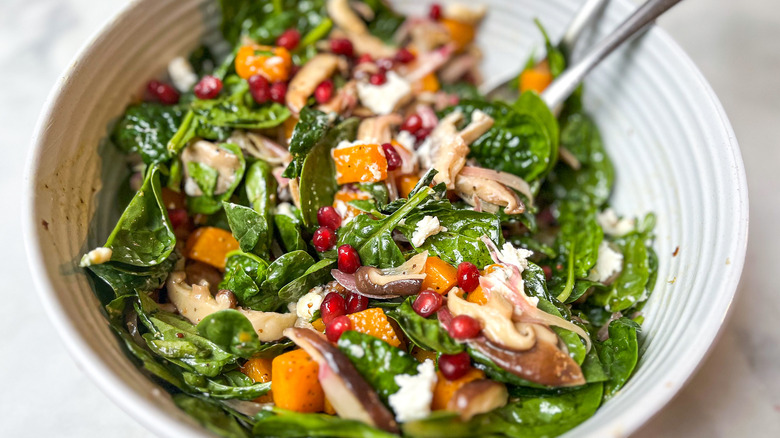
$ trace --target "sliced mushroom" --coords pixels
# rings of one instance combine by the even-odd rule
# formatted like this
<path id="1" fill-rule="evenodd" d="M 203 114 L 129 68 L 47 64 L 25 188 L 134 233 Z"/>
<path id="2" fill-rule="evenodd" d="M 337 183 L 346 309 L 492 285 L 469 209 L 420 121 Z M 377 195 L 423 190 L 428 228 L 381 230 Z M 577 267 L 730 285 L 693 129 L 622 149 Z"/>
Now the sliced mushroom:
<path id="1" fill-rule="evenodd" d="M 450 3 L 445 7 L 444 15 L 446 18 L 461 22 L 472 26 L 476 26 L 483 19 L 487 12 L 487 8 L 485 4 L 474 6 L 463 3 Z"/>
<path id="2" fill-rule="evenodd" d="M 250 156 L 261 159 L 271 164 L 283 164 L 290 162 L 290 154 L 288 150 L 266 137 L 256 133 L 240 130 L 235 130 L 227 140 L 230 143 L 236 144 Z"/>
<path id="3" fill-rule="evenodd" d="M 426 274 L 411 274 L 389 275 L 384 274 L 380 269 L 369 266 L 361 266 L 355 273 L 355 283 L 359 293 L 368 297 L 379 298 L 388 298 L 402 296 L 409 296 L 419 293 Z"/>
<path id="4" fill-rule="evenodd" d="M 581 368 L 569 355 L 560 350 L 554 345 L 544 341 L 537 342 L 531 349 L 520 352 L 503 348 L 483 337 L 468 341 L 470 346 L 490 359 L 501 368 L 526 380 L 543 385 L 553 387 L 560 387 L 577 386 L 586 384 Z"/>
<path id="5" fill-rule="evenodd" d="M 218 269 L 210 265 L 197 261 L 190 261 L 185 265 L 186 279 L 187 283 L 191 284 L 195 284 L 207 287 L 212 294 L 218 292 L 218 285 L 222 280 L 223 276 Z"/>
<path id="6" fill-rule="evenodd" d="M 508 400 L 508 392 L 504 384 L 494 381 L 486 379 L 481 379 L 467 383 L 457 390 L 447 405 L 447 410 L 459 413 L 460 417 L 463 421 L 467 421 L 476 415 L 483 413 L 489 412 L 500 407 L 505 406 Z"/>
<path id="7" fill-rule="evenodd" d="M 336 95 L 329 101 L 319 106 L 318 109 L 326 113 L 335 112 L 341 114 L 349 114 L 356 106 L 358 102 L 357 85 L 356 81 L 351 80 L 336 92 Z"/>
<path id="8" fill-rule="evenodd" d="M 327 397 L 337 414 L 342 418 L 361 421 L 391 433 L 398 433 L 399 429 L 393 415 L 383 404 L 374 390 L 363 378 L 348 358 L 339 350 L 328 342 L 321 334 L 309 329 L 292 328 L 284 331 L 284 334 L 310 355 L 319 365 L 319 380 Z"/>
<path id="9" fill-rule="evenodd" d="M 269 342 L 276 341 L 282 338 L 285 330 L 294 326 L 298 318 L 295 313 L 287 313 L 265 312 L 246 309 L 240 307 L 236 309 L 243 314 L 249 320 L 256 332 L 260 341 L 265 342 Z"/>
<path id="10" fill-rule="evenodd" d="M 489 130 L 493 124 L 493 119 L 482 111 L 476 110 L 472 113 L 472 119 L 468 126 L 458 133 L 455 126 L 463 117 L 461 113 L 451 113 L 443 119 L 432 133 L 432 140 L 434 144 L 430 152 L 433 158 L 433 166 L 438 172 L 434 178 L 437 183 L 443 183 L 450 189 L 456 189 L 456 178 L 466 162 L 466 157 L 470 150 L 468 145 Z M 480 196 L 483 201 L 488 201 L 484 197 Z M 504 191 L 512 192 L 504 187 Z"/>
<path id="11" fill-rule="evenodd" d="M 186 178 L 184 187 L 186 195 L 193 196 L 200 196 L 204 194 L 201 189 L 189 173 L 187 163 L 192 162 L 204 164 L 216 170 L 218 175 L 214 194 L 220 194 L 226 192 L 232 185 L 235 181 L 237 171 L 240 166 L 240 162 L 237 156 L 213 143 L 204 140 L 200 140 L 188 145 L 182 152 L 181 157 Z"/>
<path id="12" fill-rule="evenodd" d="M 338 56 L 327 53 L 322 53 L 313 57 L 309 62 L 305 63 L 291 81 L 285 99 L 288 107 L 296 114 L 306 105 L 308 99 L 314 92 L 317 86 L 323 81 L 332 76 L 339 66 L 339 60 Z"/>
<path id="13" fill-rule="evenodd" d="M 327 5 L 326 5 L 328 14 L 336 26 L 349 33 L 360 34 L 368 33 L 368 29 L 364 22 L 353 10 L 350 5 L 348 0 L 328 0 Z"/>
<path id="14" fill-rule="evenodd" d="M 452 293 L 448 294 L 447 307 L 454 316 L 467 315 L 481 322 L 483 334 L 491 341 L 512 350 L 519 351 L 530 350 L 537 342 L 536 332 L 532 328 L 522 325 L 518 327 L 512 320 L 513 306 L 499 293 L 489 293 L 488 301 L 483 305 L 468 302 L 460 297 L 457 290 Z"/>
<path id="15" fill-rule="evenodd" d="M 496 213 L 499 207 L 504 207 L 505 214 L 519 214 L 525 211 L 524 205 L 515 192 L 505 186 L 497 181 L 473 176 L 458 175 L 455 180 L 454 188 L 459 196 L 470 205 L 474 205 L 473 198 L 478 197 L 482 202 L 482 210 L 490 212 Z"/>
<path id="16" fill-rule="evenodd" d="M 180 314 L 194 324 L 198 324 L 202 319 L 211 314 L 221 310 L 229 309 L 235 302 L 228 297 L 224 295 L 213 297 L 207 286 L 196 284 L 191 286 L 186 283 L 186 273 L 182 271 L 176 271 L 169 274 L 166 284 L 169 300 L 173 303 Z"/>
<path id="17" fill-rule="evenodd" d="M 358 140 L 378 144 L 390 143 L 392 139 L 392 126 L 400 125 L 403 121 L 402 117 L 396 113 L 368 118 L 362 120 L 359 126 L 357 137 Z"/>

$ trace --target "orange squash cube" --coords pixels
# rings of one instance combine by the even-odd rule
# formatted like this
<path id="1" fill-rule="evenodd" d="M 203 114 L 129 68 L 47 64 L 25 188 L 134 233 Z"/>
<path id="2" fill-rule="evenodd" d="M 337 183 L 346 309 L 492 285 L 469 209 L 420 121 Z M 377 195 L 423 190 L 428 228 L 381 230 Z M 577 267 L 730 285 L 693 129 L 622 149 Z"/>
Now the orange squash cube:
<path id="1" fill-rule="evenodd" d="M 409 194 L 414 188 L 421 179 L 416 175 L 410 174 L 408 175 L 402 175 L 397 178 L 397 187 L 399 192 L 399 196 L 404 198 L 408 198 Z"/>
<path id="2" fill-rule="evenodd" d="M 352 329 L 361 333 L 373 336 L 382 340 L 395 347 L 399 347 L 401 342 L 394 329 L 381 308 L 370 308 L 365 310 L 347 315 L 352 324 Z"/>
<path id="3" fill-rule="evenodd" d="M 235 63 L 236 72 L 242 79 L 247 79 L 256 74 L 260 74 L 271 82 L 287 81 L 289 79 L 292 66 L 292 59 L 288 50 L 282 47 L 274 47 L 251 44 L 242 46 L 238 51 L 236 56 Z"/>
<path id="4" fill-rule="evenodd" d="M 252 358 L 239 368 L 240 372 L 246 375 L 256 383 L 263 383 L 271 381 L 272 377 L 272 359 L 268 358 Z M 273 398 L 272 391 L 270 391 L 262 396 L 254 399 L 255 402 L 260 403 L 269 403 L 273 402 Z"/>
<path id="5" fill-rule="evenodd" d="M 272 362 L 272 389 L 274 404 L 280 408 L 305 413 L 321 412 L 324 408 L 325 395 L 318 379 L 318 364 L 303 350 L 297 349 L 275 357 Z"/>
<path id="6" fill-rule="evenodd" d="M 428 359 L 432 360 L 435 363 L 437 359 L 437 352 L 422 349 L 414 345 L 410 353 L 417 361 L 421 363 Z"/>
<path id="7" fill-rule="evenodd" d="M 432 410 L 444 410 L 454 395 L 456 391 L 469 382 L 485 378 L 484 372 L 475 368 L 471 368 L 465 375 L 455 380 L 447 380 L 440 371 L 437 371 L 437 381 L 433 393 L 433 399 L 431 405 Z"/>
<path id="8" fill-rule="evenodd" d="M 185 252 L 188 258 L 208 264 L 221 270 L 225 269 L 226 261 L 226 257 L 229 252 L 239 249 L 239 244 L 230 232 L 220 228 L 212 227 L 200 227 L 193 232 L 187 240 L 185 247 Z"/>
<path id="9" fill-rule="evenodd" d="M 472 25 L 448 18 L 444 18 L 439 21 L 448 31 L 457 51 L 460 51 L 473 41 L 475 37 L 475 29 Z"/>
<path id="10" fill-rule="evenodd" d="M 446 294 L 451 288 L 457 284 L 457 269 L 448 263 L 437 257 L 432 256 L 427 258 L 424 272 L 426 275 L 422 285 L 421 290 L 429 289 L 441 294 Z"/>
<path id="11" fill-rule="evenodd" d="M 546 64 L 540 64 L 533 68 L 525 70 L 520 74 L 519 81 L 519 86 L 520 92 L 530 91 L 534 91 L 538 93 L 542 93 L 554 79 L 552 74 Z"/>
<path id="12" fill-rule="evenodd" d="M 334 201 L 333 205 L 334 209 L 339 201 L 340 201 L 347 205 L 348 212 L 354 216 L 361 214 L 363 212 L 349 205 L 348 202 L 354 200 L 366 200 L 370 198 L 369 194 L 361 191 L 349 190 L 339 190 L 334 196 Z"/>
<path id="13" fill-rule="evenodd" d="M 412 84 L 413 91 L 418 92 L 429 92 L 434 93 L 440 90 L 440 83 L 435 73 L 432 72 L 425 76 L 421 79 Z"/>
<path id="14" fill-rule="evenodd" d="M 336 167 L 336 175 L 338 184 L 357 183 L 363 183 L 383 181 L 387 178 L 387 161 L 385 157 L 384 152 L 380 145 L 376 144 L 362 144 L 341 148 L 333 149 L 333 157 Z"/>
<path id="15" fill-rule="evenodd" d="M 477 288 L 468 294 L 466 300 L 469 302 L 478 304 L 482 305 L 486 304 L 488 300 L 481 286 L 477 286 Z"/>

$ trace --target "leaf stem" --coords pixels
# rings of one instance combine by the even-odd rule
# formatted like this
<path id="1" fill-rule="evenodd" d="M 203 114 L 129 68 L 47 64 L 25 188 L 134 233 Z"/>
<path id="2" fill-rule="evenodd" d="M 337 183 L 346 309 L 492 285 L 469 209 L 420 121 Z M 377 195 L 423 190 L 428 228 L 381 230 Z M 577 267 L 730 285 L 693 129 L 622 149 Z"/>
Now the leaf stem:
<path id="1" fill-rule="evenodd" d="M 559 302 L 564 303 L 568 299 L 571 294 L 574 284 L 574 257 L 576 245 L 576 240 L 572 242 L 570 249 L 568 260 L 567 279 L 566 284 L 562 292 L 556 297 Z"/>

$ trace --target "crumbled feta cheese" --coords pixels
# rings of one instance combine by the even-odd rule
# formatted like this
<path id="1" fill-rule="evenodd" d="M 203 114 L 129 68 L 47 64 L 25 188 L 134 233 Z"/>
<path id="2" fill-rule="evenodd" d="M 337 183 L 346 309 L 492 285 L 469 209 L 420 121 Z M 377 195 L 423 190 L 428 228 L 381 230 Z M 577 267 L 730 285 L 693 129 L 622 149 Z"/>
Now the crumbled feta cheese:
<path id="1" fill-rule="evenodd" d="M 635 227 L 635 220 L 633 219 L 619 218 L 614 210 L 610 209 L 607 209 L 597 214 L 597 222 L 602 228 L 605 234 L 612 236 L 619 237 L 627 234 L 633 231 Z"/>
<path id="2" fill-rule="evenodd" d="M 431 168 L 433 164 L 432 149 L 433 143 L 429 135 L 416 150 L 416 156 L 418 160 L 421 169 L 427 169 Z"/>
<path id="3" fill-rule="evenodd" d="M 514 266 L 518 267 L 521 272 L 528 268 L 528 258 L 533 255 L 532 251 L 522 248 L 515 248 L 510 242 L 505 242 L 500 252 L 500 260 L 505 263 L 514 265 Z"/>
<path id="4" fill-rule="evenodd" d="M 358 345 L 352 344 L 350 344 L 348 348 L 351 356 L 357 358 L 362 358 L 365 354 L 365 350 L 364 352 L 363 348 Z"/>
<path id="5" fill-rule="evenodd" d="M 323 287 L 315 287 L 302 297 L 298 301 L 296 305 L 296 313 L 298 317 L 307 321 L 311 320 L 315 312 L 320 309 L 321 304 L 323 300 Z"/>
<path id="6" fill-rule="evenodd" d="M 86 254 L 82 258 L 80 264 L 81 267 L 86 267 L 88 266 L 102 264 L 110 261 L 112 254 L 112 249 L 104 247 L 97 247 Z"/>
<path id="7" fill-rule="evenodd" d="M 607 241 L 603 240 L 598 249 L 598 256 L 596 264 L 591 270 L 587 278 L 592 281 L 604 282 L 622 269 L 623 255 L 619 252 L 613 250 Z"/>
<path id="8" fill-rule="evenodd" d="M 387 73 L 385 83 L 381 85 L 374 85 L 367 82 L 358 82 L 357 85 L 358 96 L 362 104 L 374 113 L 378 115 L 386 115 L 392 113 L 399 103 L 407 98 L 411 93 L 411 84 L 392 71 Z"/>
<path id="9" fill-rule="evenodd" d="M 283 202 L 279 204 L 278 204 L 276 208 L 276 214 L 279 215 L 283 215 L 288 216 L 294 219 L 297 219 L 292 210 L 292 205 L 288 202 Z"/>
<path id="10" fill-rule="evenodd" d="M 405 130 L 403 130 L 398 133 L 396 137 L 396 141 L 405 148 L 410 151 L 414 151 L 416 142 L 416 138 L 413 134 Z"/>
<path id="11" fill-rule="evenodd" d="M 186 92 L 193 88 L 198 81 L 198 77 L 188 60 L 182 57 L 177 57 L 170 61 L 168 68 L 169 75 L 175 87 L 182 92 Z"/>
<path id="12" fill-rule="evenodd" d="M 418 222 L 415 230 L 413 233 L 411 242 L 416 247 L 422 246 L 427 238 L 443 231 L 447 231 L 447 227 L 442 227 L 437 217 L 426 215 Z"/>
<path id="13" fill-rule="evenodd" d="M 420 419 L 426 417 L 430 414 L 431 403 L 433 398 L 433 387 L 436 382 L 436 374 L 433 361 L 426 359 L 423 363 L 419 364 L 417 368 L 418 374 L 414 375 L 402 374 L 395 376 L 394 380 L 399 387 L 398 391 L 388 397 L 388 403 L 395 413 L 397 421 L 403 422 Z"/>

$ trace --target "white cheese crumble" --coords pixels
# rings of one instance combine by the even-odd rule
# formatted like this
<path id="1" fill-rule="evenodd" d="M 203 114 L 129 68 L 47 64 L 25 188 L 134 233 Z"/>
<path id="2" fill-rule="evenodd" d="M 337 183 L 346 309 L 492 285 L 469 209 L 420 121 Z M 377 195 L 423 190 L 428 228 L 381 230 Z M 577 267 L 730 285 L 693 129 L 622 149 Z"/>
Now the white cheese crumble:
<path id="1" fill-rule="evenodd" d="M 500 251 L 500 259 L 505 263 L 515 265 L 521 272 L 528 268 L 528 258 L 533 255 L 532 251 L 522 248 L 515 248 L 510 242 L 505 242 Z"/>
<path id="2" fill-rule="evenodd" d="M 597 214 L 597 222 L 602 228 L 605 234 L 612 236 L 619 237 L 627 234 L 633 231 L 635 227 L 635 220 L 633 219 L 619 218 L 614 210 L 609 208 Z"/>
<path id="3" fill-rule="evenodd" d="M 413 134 L 406 130 L 402 130 L 397 134 L 396 139 L 397 142 L 409 151 L 414 151 L 414 147 L 416 143 L 416 138 Z"/>
<path id="4" fill-rule="evenodd" d="M 589 273 L 587 279 L 593 281 L 603 282 L 622 269 L 623 255 L 619 252 L 612 249 L 608 242 L 603 240 L 598 249 L 598 256 L 596 264 Z"/>
<path id="5" fill-rule="evenodd" d="M 296 313 L 298 317 L 307 321 L 311 320 L 315 312 L 320 309 L 321 304 L 323 300 L 323 287 L 315 287 L 297 301 L 296 308 Z"/>
<path id="6" fill-rule="evenodd" d="M 276 214 L 279 215 L 284 215 L 290 217 L 294 219 L 297 219 L 292 210 L 292 206 L 293 205 L 288 202 L 283 202 L 279 204 L 278 204 L 276 208 Z"/>
<path id="7" fill-rule="evenodd" d="M 433 159 L 432 154 L 433 150 L 433 141 L 431 140 L 431 136 L 428 136 L 417 149 L 415 154 L 419 163 L 420 169 L 430 169 L 433 165 Z"/>
<path id="8" fill-rule="evenodd" d="M 411 243 L 416 247 L 422 246 L 427 238 L 443 231 L 447 231 L 447 227 L 442 227 L 437 217 L 426 215 L 417 223 L 415 231 L 413 233 Z"/>
<path id="9" fill-rule="evenodd" d="M 81 267 L 86 267 L 88 266 L 102 264 L 110 261 L 112 254 L 112 249 L 104 247 L 98 247 L 85 254 L 82 258 L 80 264 Z"/>
<path id="10" fill-rule="evenodd" d="M 392 113 L 398 104 L 409 96 L 411 92 L 411 84 L 392 71 L 387 73 L 385 83 L 381 85 L 374 85 L 367 82 L 357 82 L 357 88 L 358 96 L 362 104 L 374 113 L 378 115 L 386 115 Z"/>
<path id="11" fill-rule="evenodd" d="M 430 359 L 426 359 L 423 363 L 419 364 L 417 368 L 418 374 L 414 375 L 402 374 L 396 375 L 394 379 L 399 388 L 397 392 L 389 396 L 388 401 L 390 406 L 396 414 L 396 420 L 400 422 L 415 420 L 427 417 L 431 411 L 430 407 L 433 397 L 433 387 L 436 382 L 436 374 L 434 364 Z"/>
<path id="12" fill-rule="evenodd" d="M 193 88 L 198 81 L 198 77 L 188 60 L 182 57 L 177 57 L 170 61 L 168 68 L 168 72 L 175 87 L 182 92 L 186 92 Z"/>

